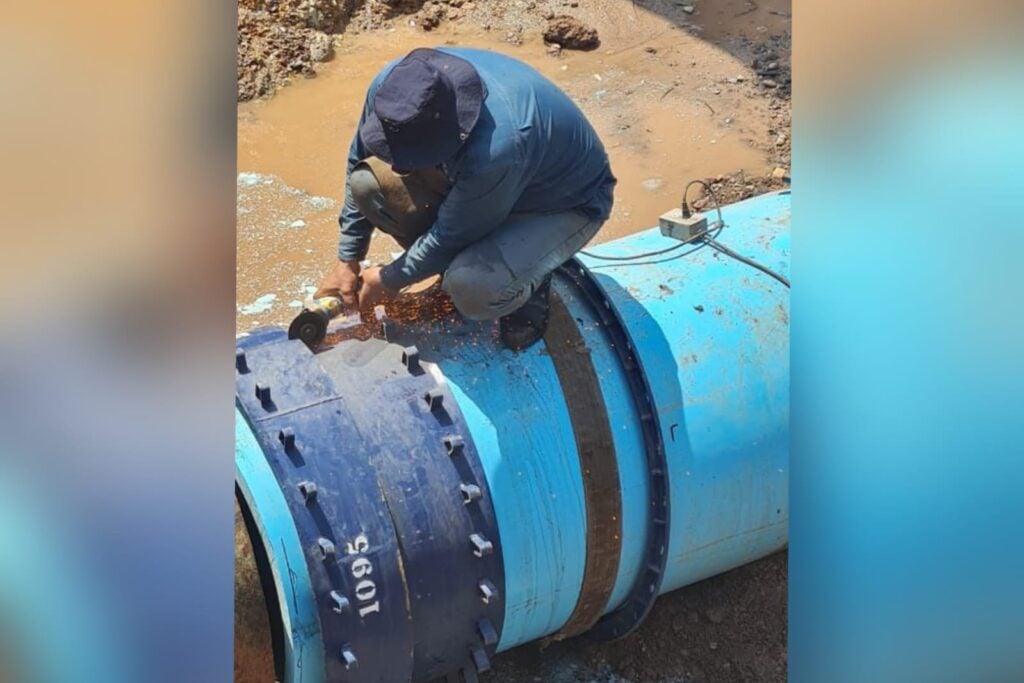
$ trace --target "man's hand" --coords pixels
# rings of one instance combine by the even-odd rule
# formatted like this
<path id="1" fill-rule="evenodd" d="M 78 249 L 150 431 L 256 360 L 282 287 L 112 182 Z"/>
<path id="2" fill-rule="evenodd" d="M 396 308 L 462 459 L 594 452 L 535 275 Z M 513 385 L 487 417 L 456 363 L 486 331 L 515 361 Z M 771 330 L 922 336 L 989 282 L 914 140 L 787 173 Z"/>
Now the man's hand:
<path id="1" fill-rule="evenodd" d="M 319 298 L 329 296 L 340 297 L 345 305 L 354 308 L 359 305 L 358 293 L 359 287 L 360 266 L 357 261 L 339 261 L 324 280 L 318 290 L 314 293 L 313 298 Z"/>
<path id="2" fill-rule="evenodd" d="M 366 311 L 372 310 L 374 306 L 389 300 L 394 296 L 393 292 L 385 288 L 380 278 L 380 267 L 373 267 L 365 270 L 362 275 L 362 285 L 358 294 L 358 300 L 360 309 Z"/>

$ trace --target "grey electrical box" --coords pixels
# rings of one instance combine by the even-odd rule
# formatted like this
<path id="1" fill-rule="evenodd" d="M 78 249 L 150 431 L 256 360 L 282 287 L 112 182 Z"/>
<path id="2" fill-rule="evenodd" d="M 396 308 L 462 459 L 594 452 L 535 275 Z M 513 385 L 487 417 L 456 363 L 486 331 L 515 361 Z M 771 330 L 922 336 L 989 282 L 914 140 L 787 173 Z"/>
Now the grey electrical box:
<path id="1" fill-rule="evenodd" d="M 662 215 L 659 219 L 660 230 L 663 235 L 684 241 L 691 240 L 707 231 L 708 225 L 707 217 L 700 213 L 694 213 L 688 218 L 684 217 L 680 208 L 676 208 Z"/>

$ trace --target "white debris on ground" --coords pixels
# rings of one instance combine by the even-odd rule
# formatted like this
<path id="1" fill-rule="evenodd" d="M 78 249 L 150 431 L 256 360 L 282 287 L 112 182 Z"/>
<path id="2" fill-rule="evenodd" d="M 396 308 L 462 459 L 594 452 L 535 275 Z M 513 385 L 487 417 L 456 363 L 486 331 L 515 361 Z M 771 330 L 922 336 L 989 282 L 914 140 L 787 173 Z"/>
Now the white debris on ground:
<path id="1" fill-rule="evenodd" d="M 269 293 L 261 296 L 250 304 L 242 305 L 237 308 L 242 315 L 255 315 L 269 311 L 273 306 L 274 302 L 277 298 L 277 294 Z"/>
<path id="2" fill-rule="evenodd" d="M 258 258 L 238 261 L 236 274 L 240 300 L 247 303 L 238 307 L 239 325 L 248 329 L 266 325 L 284 325 L 316 290 L 314 283 L 322 277 L 319 262 L 309 259 L 308 254 L 323 253 L 326 260 L 331 254 L 323 249 L 323 243 L 335 240 L 339 202 L 331 198 L 315 195 L 290 185 L 276 175 L 240 171 L 237 175 L 237 240 L 252 249 Z M 260 283 L 262 291 L 253 291 L 255 283 Z M 271 289 L 274 298 L 269 300 L 267 289 Z M 286 304 L 275 306 L 275 301 Z"/>

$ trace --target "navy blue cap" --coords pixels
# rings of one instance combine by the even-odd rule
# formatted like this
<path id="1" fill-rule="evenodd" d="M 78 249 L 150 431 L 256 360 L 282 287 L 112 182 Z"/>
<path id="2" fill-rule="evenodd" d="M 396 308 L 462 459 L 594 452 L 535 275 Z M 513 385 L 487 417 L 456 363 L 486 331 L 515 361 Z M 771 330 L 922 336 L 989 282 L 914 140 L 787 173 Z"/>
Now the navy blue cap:
<path id="1" fill-rule="evenodd" d="M 485 91 L 483 84 L 474 67 L 466 60 L 444 52 L 427 48 L 417 48 L 401 60 L 382 81 L 373 101 L 373 107 L 359 131 L 362 142 L 373 155 L 402 170 L 414 170 L 438 165 L 452 158 L 467 138 L 478 120 Z"/>

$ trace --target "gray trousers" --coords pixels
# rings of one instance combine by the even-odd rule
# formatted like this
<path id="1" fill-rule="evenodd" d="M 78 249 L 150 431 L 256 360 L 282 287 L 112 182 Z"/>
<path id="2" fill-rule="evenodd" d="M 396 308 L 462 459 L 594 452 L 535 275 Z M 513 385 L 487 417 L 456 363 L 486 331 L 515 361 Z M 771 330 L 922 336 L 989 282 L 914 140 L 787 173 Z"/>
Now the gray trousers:
<path id="1" fill-rule="evenodd" d="M 552 214 L 512 214 L 496 229 L 458 254 L 444 273 L 442 286 L 464 317 L 474 320 L 490 320 L 509 314 L 523 305 L 547 276 L 587 244 L 603 223 L 575 210 Z M 403 248 L 407 248 L 434 223 L 438 206 L 447 192 L 446 182 L 439 170 L 419 171 L 399 177 L 385 164 L 374 159 L 358 164 L 350 175 L 349 182 L 355 204 L 371 224 L 393 237 Z"/>

